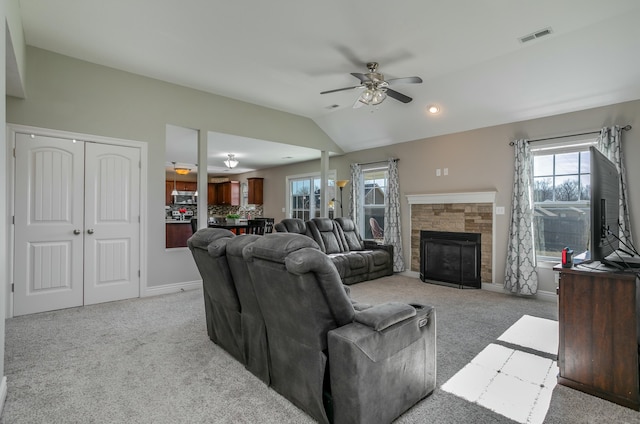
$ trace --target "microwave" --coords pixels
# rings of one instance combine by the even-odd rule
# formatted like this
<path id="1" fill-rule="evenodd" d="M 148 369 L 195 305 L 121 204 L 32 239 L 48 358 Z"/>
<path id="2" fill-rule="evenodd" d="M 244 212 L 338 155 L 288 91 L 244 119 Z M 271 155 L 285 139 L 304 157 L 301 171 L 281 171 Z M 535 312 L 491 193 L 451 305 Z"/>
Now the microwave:
<path id="1" fill-rule="evenodd" d="M 189 205 L 198 203 L 197 202 L 196 192 L 184 191 L 178 191 L 176 195 L 173 195 L 173 204 L 180 205 Z"/>

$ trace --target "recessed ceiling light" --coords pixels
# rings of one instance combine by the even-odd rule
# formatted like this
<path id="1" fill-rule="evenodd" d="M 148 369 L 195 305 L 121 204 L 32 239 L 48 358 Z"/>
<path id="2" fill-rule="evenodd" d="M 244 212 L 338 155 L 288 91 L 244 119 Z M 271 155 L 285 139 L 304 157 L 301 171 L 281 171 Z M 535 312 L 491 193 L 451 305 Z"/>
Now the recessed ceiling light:
<path id="1" fill-rule="evenodd" d="M 427 107 L 427 111 L 432 114 L 436 114 L 440 112 L 440 107 L 436 105 L 431 105 Z"/>

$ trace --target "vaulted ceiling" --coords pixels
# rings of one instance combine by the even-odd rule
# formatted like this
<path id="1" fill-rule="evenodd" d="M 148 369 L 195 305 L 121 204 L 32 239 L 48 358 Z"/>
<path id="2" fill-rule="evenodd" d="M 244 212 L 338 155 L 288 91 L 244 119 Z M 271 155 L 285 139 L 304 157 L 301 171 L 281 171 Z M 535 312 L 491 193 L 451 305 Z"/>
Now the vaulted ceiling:
<path id="1" fill-rule="evenodd" d="M 174 1 L 142 0 L 20 0 L 26 44 L 110 67 L 308 117 L 314 120 L 345 152 L 601 106 L 640 98 L 640 3 L 636 0 L 460 0 L 456 1 L 412 0 L 397 2 L 374 0 L 329 0 L 314 2 L 294 0 L 248 1 L 196 0 Z M 368 61 L 377 61 L 386 79 L 419 75 L 424 83 L 396 85 L 392 88 L 414 99 L 407 105 L 389 97 L 378 106 L 352 107 L 362 89 L 355 89 L 320 95 L 322 91 L 358 85 L 360 81 L 349 73 L 365 73 Z M 522 43 L 519 38 L 549 29 L 550 34 Z M 441 112 L 431 116 L 425 108 L 436 104 Z"/>

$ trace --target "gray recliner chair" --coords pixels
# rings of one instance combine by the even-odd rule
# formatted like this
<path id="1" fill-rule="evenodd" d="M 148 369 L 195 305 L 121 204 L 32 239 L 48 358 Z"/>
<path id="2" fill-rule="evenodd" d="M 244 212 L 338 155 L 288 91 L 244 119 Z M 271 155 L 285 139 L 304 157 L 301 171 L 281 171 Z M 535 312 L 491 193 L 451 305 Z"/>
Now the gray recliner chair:
<path id="1" fill-rule="evenodd" d="M 432 307 L 391 302 L 356 311 L 343 287 L 340 277 L 333 263 L 311 238 L 293 233 L 274 233 L 263 237 L 245 248 L 242 253 L 247 262 L 268 335 L 272 387 L 319 422 L 352 423 L 389 423 L 434 390 L 436 382 L 436 314 Z"/>
<path id="2" fill-rule="evenodd" d="M 246 368 L 266 384 L 270 384 L 267 337 L 264 321 L 255 293 L 247 264 L 243 257 L 243 249 L 262 237 L 258 235 L 246 234 L 233 238 L 227 243 L 226 252 L 227 260 L 235 285 L 241 308 L 241 323 L 243 343 L 243 350 Z"/>
<path id="3" fill-rule="evenodd" d="M 307 228 L 305 223 L 302 219 L 296 218 L 286 218 L 278 223 L 274 224 L 274 228 L 275 228 L 277 232 L 287 232 L 301 234 L 307 234 Z"/>
<path id="4" fill-rule="evenodd" d="M 207 329 L 210 339 L 225 350 L 240 362 L 244 363 L 243 344 L 241 321 L 241 309 L 234 282 L 227 262 L 226 249 L 227 243 L 236 235 L 225 229 L 205 228 L 199 230 L 187 240 L 187 244 L 192 253 L 195 262 L 203 280 L 203 288 Z"/>

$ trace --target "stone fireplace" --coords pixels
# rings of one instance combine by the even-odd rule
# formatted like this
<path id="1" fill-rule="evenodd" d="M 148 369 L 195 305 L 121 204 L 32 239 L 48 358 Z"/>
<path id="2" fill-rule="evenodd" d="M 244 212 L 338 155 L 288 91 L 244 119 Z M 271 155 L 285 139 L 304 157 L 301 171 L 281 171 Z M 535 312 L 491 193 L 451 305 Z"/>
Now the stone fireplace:
<path id="1" fill-rule="evenodd" d="M 420 236 L 422 231 L 435 231 L 480 234 L 481 247 L 480 278 L 481 282 L 489 283 L 493 282 L 494 245 L 493 247 L 495 192 L 473 192 L 469 193 L 449 193 L 443 194 L 409 195 L 407 197 L 410 207 L 411 239 L 411 270 L 419 274 L 421 266 L 420 252 L 421 246 Z"/>

